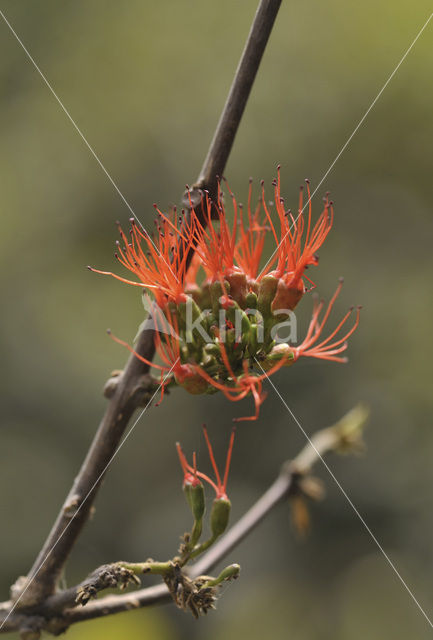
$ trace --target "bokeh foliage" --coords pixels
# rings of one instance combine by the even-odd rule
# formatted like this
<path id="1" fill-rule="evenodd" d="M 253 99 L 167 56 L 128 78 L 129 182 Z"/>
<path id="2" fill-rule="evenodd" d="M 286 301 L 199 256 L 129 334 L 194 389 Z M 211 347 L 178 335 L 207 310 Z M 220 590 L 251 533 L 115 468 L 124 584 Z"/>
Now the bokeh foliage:
<path id="1" fill-rule="evenodd" d="M 138 291 L 87 272 L 87 264 L 113 269 L 114 220 L 128 221 L 128 210 L 8 30 L 0 20 L 1 143 L 0 160 L 2 215 L 1 251 L 2 319 L 1 449 L 2 591 L 31 565 L 86 450 L 105 405 L 100 390 L 110 370 L 124 365 L 125 353 L 105 336 L 106 327 L 131 340 L 143 316 Z M 432 563 L 432 402 L 431 279 L 432 273 L 431 162 L 432 118 L 431 52 L 433 32 L 430 24 L 314 198 L 319 212 L 321 194 L 330 188 L 336 207 L 335 227 L 321 251 L 321 262 L 313 277 L 321 294 L 329 297 L 340 274 L 347 282 L 337 308 L 363 303 L 362 325 L 351 341 L 348 366 L 303 361 L 274 378 L 283 396 L 308 433 L 328 425 L 361 399 L 372 407 L 366 458 L 329 459 L 333 470 L 421 602 L 428 607 L 428 569 Z M 2 0 L 1 7 L 143 224 L 152 227 L 156 200 L 162 208 L 179 201 L 185 183 L 195 179 L 222 107 L 257 1 L 232 2 L 73 0 L 24 3 Z M 331 479 L 320 469 L 329 489 L 325 503 L 313 506 L 313 533 L 301 544 L 291 530 L 288 509 L 281 508 L 227 560 L 242 562 L 242 577 L 221 600 L 218 612 L 198 623 L 167 607 L 76 627 L 69 637 L 116 638 L 260 638 L 273 628 L 273 637 L 340 639 L 429 637 L 427 624 Z M 248 176 L 265 179 L 268 186 L 280 161 L 286 201 L 296 208 L 298 186 L 307 175 L 314 188 L 431 12 L 430 2 L 299 2 L 284 2 L 225 173 L 240 200 L 246 197 Z M 174 441 L 181 439 L 186 449 L 205 453 L 199 425 L 205 419 L 222 457 L 232 416 L 252 406 L 231 406 L 223 397 L 193 398 L 179 390 L 143 417 L 114 463 L 96 505 L 96 514 L 77 546 L 64 578 L 71 585 L 103 561 L 170 556 L 189 521 L 182 497 Z M 258 421 L 239 428 L 230 481 L 234 518 L 269 484 L 283 459 L 296 453 L 305 439 L 271 389 Z M 310 312 L 311 302 L 305 297 L 299 315 L 300 335 Z"/>

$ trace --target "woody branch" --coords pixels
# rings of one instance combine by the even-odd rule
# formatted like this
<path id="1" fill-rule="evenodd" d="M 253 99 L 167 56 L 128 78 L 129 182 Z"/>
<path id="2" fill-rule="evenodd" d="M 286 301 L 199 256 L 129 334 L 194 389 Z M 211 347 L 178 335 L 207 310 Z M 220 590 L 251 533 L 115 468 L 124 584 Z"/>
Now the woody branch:
<path id="1" fill-rule="evenodd" d="M 328 452 L 355 452 L 362 447 L 362 429 L 367 416 L 366 409 L 358 406 L 333 426 L 316 432 L 310 441 L 294 459 L 283 464 L 280 472 L 276 479 L 259 499 L 221 539 L 193 565 L 187 570 L 188 576 L 193 579 L 210 571 L 221 561 L 279 504 L 291 496 L 304 493 L 303 487 L 314 465 Z M 110 595 L 82 606 L 81 594 L 90 587 L 96 593 L 106 588 L 121 585 L 128 577 L 118 569 L 125 563 L 116 563 L 100 567 L 81 583 L 57 594 L 52 595 L 37 605 L 28 607 L 15 612 L 9 617 L 2 631 L 28 630 L 28 633 L 37 633 L 43 629 L 56 635 L 62 632 L 71 625 L 77 622 L 171 601 L 170 593 L 165 585 L 152 586 L 123 595 Z M 0 624 L 6 618 L 11 602 L 0 603 Z"/>
<path id="2" fill-rule="evenodd" d="M 89 515 L 91 508 L 108 466 L 122 438 L 130 419 L 138 406 L 150 404 L 155 384 L 149 373 L 149 367 L 131 355 L 121 376 L 116 380 L 109 381 L 108 393 L 111 397 L 104 415 L 80 470 L 50 532 L 27 577 L 19 580 L 12 590 L 14 599 L 20 598 L 19 607 L 39 604 L 53 594 L 63 567 Z M 193 190 L 192 197 L 204 188 L 212 194 L 215 190 L 215 176 L 223 173 L 251 88 L 282 0 L 261 0 L 225 105 L 205 162 Z M 137 352 L 150 361 L 154 355 L 154 331 L 145 326 L 138 339 Z"/>

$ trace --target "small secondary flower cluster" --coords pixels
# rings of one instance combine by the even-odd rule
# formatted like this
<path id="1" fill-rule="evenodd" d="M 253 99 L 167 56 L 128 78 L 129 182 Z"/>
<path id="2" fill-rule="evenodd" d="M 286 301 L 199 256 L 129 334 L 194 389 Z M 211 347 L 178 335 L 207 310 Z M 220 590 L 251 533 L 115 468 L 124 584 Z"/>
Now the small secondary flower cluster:
<path id="1" fill-rule="evenodd" d="M 188 462 L 179 442 L 176 446 L 181 466 L 184 474 L 183 489 L 194 518 L 194 524 L 190 535 L 186 541 L 183 553 L 189 559 L 198 555 L 208 548 L 225 530 L 228 523 L 231 507 L 231 503 L 227 495 L 227 483 L 236 429 L 232 428 L 228 449 L 223 477 L 221 478 L 207 431 L 206 426 L 203 424 L 203 431 L 216 481 L 216 483 L 207 475 L 197 470 L 195 452 L 193 456 L 193 467 Z M 202 523 L 205 512 L 205 503 L 203 480 L 214 489 L 216 495 L 211 507 L 210 522 L 211 538 L 205 542 L 198 544 L 202 531 Z"/>
<path id="2" fill-rule="evenodd" d="M 180 385 L 193 394 L 221 391 L 230 401 L 238 401 L 251 394 L 255 404 L 254 415 L 236 420 L 255 420 L 265 396 L 262 381 L 284 366 L 291 366 L 303 355 L 342 363 L 346 360 L 341 354 L 346 350 L 348 337 L 355 331 L 359 321 L 359 307 L 352 325 L 346 328 L 353 309 L 349 310 L 331 333 L 325 339 L 322 334 L 342 285 L 341 281 L 327 308 L 322 302 L 315 301 L 312 318 L 305 338 L 297 347 L 277 339 L 278 327 L 288 319 L 307 290 L 306 282 L 315 285 L 305 274 L 307 267 L 318 264 L 317 252 L 333 226 L 333 206 L 327 196 L 317 221 L 313 224 L 310 188 L 306 181 L 307 201 L 304 206 L 304 192 L 301 187 L 297 214 L 286 210 L 280 187 L 280 171 L 279 166 L 277 179 L 273 181 L 276 216 L 271 215 L 262 184 L 262 195 L 257 207 L 252 207 L 252 186 L 250 182 L 246 211 L 236 200 L 227 184 L 227 190 L 233 206 L 233 220 L 227 218 L 222 187 L 218 185 L 217 201 L 213 202 L 205 191 L 199 207 L 179 216 L 175 210 L 167 216 L 155 206 L 158 216 L 156 233 L 152 236 L 138 226 L 132 218 L 129 238 L 119 225 L 120 241 L 115 255 L 119 262 L 136 276 L 138 280 L 130 280 L 111 272 L 92 270 L 145 289 L 153 301 L 152 314 L 156 322 L 155 345 L 162 364 L 148 361 L 120 339 L 113 337 L 149 365 L 161 371 L 162 390 L 166 385 Z M 275 252 L 260 272 L 260 264 L 267 233 L 275 242 Z"/>

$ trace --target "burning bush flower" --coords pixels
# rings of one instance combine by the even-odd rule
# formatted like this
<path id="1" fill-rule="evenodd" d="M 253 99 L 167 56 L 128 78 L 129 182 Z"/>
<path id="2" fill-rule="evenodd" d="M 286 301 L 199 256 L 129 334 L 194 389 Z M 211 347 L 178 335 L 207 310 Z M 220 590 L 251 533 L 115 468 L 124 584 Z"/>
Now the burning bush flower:
<path id="1" fill-rule="evenodd" d="M 139 278 L 140 282 L 129 280 L 111 272 L 103 271 L 89 267 L 90 270 L 105 275 L 110 275 L 125 283 L 147 289 L 154 297 L 160 307 L 164 308 L 170 299 L 176 303 L 186 300 L 185 287 L 185 279 L 188 266 L 188 255 L 194 245 L 195 238 L 196 216 L 192 214 L 190 222 L 185 216 L 177 217 L 175 209 L 169 218 L 157 209 L 158 213 L 158 220 L 156 220 L 157 232 L 155 239 L 142 228 L 138 226 L 134 218 L 130 218 L 131 227 L 129 241 L 120 224 L 117 225 L 122 242 L 117 241 L 116 259 Z"/>
<path id="2" fill-rule="evenodd" d="M 162 364 L 149 362 L 122 340 L 112 336 L 148 365 L 161 371 L 162 395 L 167 385 L 179 385 L 194 394 L 222 391 L 230 401 L 238 401 L 251 394 L 255 405 L 254 415 L 238 419 L 255 420 L 265 396 L 262 389 L 262 380 L 282 367 L 292 365 L 302 356 L 344 362 L 345 358 L 340 355 L 347 347 L 347 340 L 359 324 L 359 308 L 353 326 L 344 333 L 351 309 L 326 339 L 321 336 L 341 287 L 341 282 L 321 319 L 324 303 L 315 301 L 311 322 L 304 340 L 297 348 L 278 339 L 278 327 L 291 319 L 291 314 L 306 291 L 305 280 L 316 286 L 304 275 L 307 267 L 318 264 L 317 253 L 333 225 L 333 205 L 326 196 L 322 212 L 314 224 L 312 217 L 311 197 L 308 180 L 306 186 L 308 199 L 305 207 L 301 188 L 297 216 L 286 210 L 280 188 L 280 168 L 273 184 L 277 225 L 265 199 L 263 181 L 261 199 L 256 208 L 252 208 L 252 186 L 250 182 L 246 211 L 237 201 L 226 183 L 233 207 L 233 221 L 228 222 L 222 187 L 218 185 L 217 201 L 213 203 L 206 191 L 201 200 L 199 216 L 192 206 L 188 215 L 178 216 L 175 209 L 169 217 L 158 210 L 157 232 L 154 238 L 139 228 L 133 219 L 129 240 L 119 225 L 120 237 L 116 258 L 140 280 L 132 281 L 112 273 L 91 269 L 100 273 L 107 274 L 129 284 L 143 287 L 154 300 L 152 315 L 156 321 L 155 346 Z M 275 243 L 274 254 L 259 272 L 266 234 L 273 236 Z M 190 264 L 188 260 L 195 251 Z"/>
<path id="3" fill-rule="evenodd" d="M 201 478 L 214 489 L 216 495 L 212 505 L 210 516 L 210 526 L 212 534 L 211 538 L 195 550 L 191 550 L 190 556 L 193 557 L 207 548 L 225 531 L 228 523 L 231 507 L 231 503 L 227 495 L 227 484 L 234 442 L 235 432 L 233 427 L 231 434 L 225 464 L 224 474 L 221 478 L 215 459 L 212 447 L 205 424 L 203 430 L 212 467 L 214 471 L 216 482 L 207 475 L 197 470 L 195 453 L 193 457 L 193 466 L 189 465 L 179 443 L 176 445 L 178 454 L 184 475 L 183 486 L 187 500 L 193 513 L 195 521 L 195 527 L 199 522 L 199 530 L 202 531 L 202 519 L 204 515 L 203 485 L 199 482 Z"/>

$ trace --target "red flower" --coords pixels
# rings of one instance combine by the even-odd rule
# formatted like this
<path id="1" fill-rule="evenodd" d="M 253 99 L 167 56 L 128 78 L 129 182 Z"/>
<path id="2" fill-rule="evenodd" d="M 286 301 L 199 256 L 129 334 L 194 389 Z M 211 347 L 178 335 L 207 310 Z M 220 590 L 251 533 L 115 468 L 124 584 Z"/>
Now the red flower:
<path id="1" fill-rule="evenodd" d="M 170 218 L 158 210 L 157 236 L 153 239 L 132 221 L 130 243 L 119 227 L 124 246 L 120 246 L 116 258 L 140 280 L 131 281 L 110 272 L 103 272 L 130 284 L 147 288 L 157 301 L 151 314 L 158 320 L 158 328 L 155 332 L 155 348 L 163 364 L 152 363 L 136 353 L 130 345 L 114 337 L 145 363 L 161 371 L 162 396 L 167 385 L 174 381 L 194 395 L 220 389 L 229 400 L 236 402 L 251 394 L 254 400 L 255 414 L 238 420 L 256 420 L 265 395 L 262 386 L 263 380 L 283 366 L 290 366 L 301 356 L 344 362 L 345 358 L 340 355 L 347 347 L 346 341 L 359 324 L 359 308 L 353 327 L 342 337 L 338 337 L 351 313 L 347 313 L 332 333 L 325 340 L 320 337 L 341 287 L 341 283 L 321 319 L 324 303 L 314 303 L 313 315 L 304 341 L 297 347 L 286 344 L 275 345 L 273 330 L 296 306 L 306 290 L 304 280 L 307 267 L 318 264 L 317 253 L 333 225 L 333 205 L 326 196 L 324 207 L 316 223 L 312 221 L 311 193 L 307 182 L 308 203 L 304 208 L 304 195 L 301 188 L 297 216 L 285 209 L 280 187 L 280 167 L 273 183 L 275 206 L 278 222 L 274 223 L 266 200 L 262 181 L 261 199 L 255 210 L 252 206 L 252 184 L 250 180 L 247 206 L 244 210 L 226 183 L 233 210 L 232 223 L 227 218 L 222 189 L 219 183 L 215 204 L 204 192 L 200 205 L 200 217 L 191 205 L 190 216 L 178 218 L 175 212 Z M 277 247 L 263 270 L 258 272 L 267 232 L 272 234 Z M 220 324 L 226 329 L 227 344 L 223 344 L 219 331 Z M 261 364 L 267 372 L 263 374 L 253 369 Z M 187 261 L 191 251 L 196 251 L 188 268 Z M 205 281 L 200 284 L 200 268 L 204 271 Z"/>
<path id="2" fill-rule="evenodd" d="M 289 307 L 293 309 L 305 291 L 305 286 L 303 280 L 305 269 L 310 265 L 318 265 L 318 258 L 316 253 L 323 243 L 332 227 L 333 221 L 333 206 L 326 195 L 324 208 L 313 227 L 312 216 L 311 195 L 308 181 L 306 181 L 308 200 L 308 211 L 307 216 L 304 215 L 303 188 L 300 189 L 298 215 L 295 217 L 290 210 L 286 211 L 280 188 L 280 166 L 278 166 L 278 179 L 273 182 L 274 188 L 275 207 L 279 218 L 280 227 L 278 233 L 274 225 L 265 200 L 264 187 L 262 181 L 262 201 L 266 216 L 277 246 L 271 259 L 262 271 L 260 277 L 270 273 L 281 280 L 287 290 L 284 298 L 287 302 L 288 292 L 292 303 Z M 276 300 L 273 308 L 278 308 L 280 303 Z M 276 269 L 270 271 L 276 260 Z"/>
<path id="3" fill-rule="evenodd" d="M 301 344 L 297 347 L 291 346 L 286 343 L 281 343 L 273 347 L 261 364 L 262 368 L 271 372 L 276 363 L 283 361 L 286 366 L 290 366 L 303 356 L 343 363 L 347 363 L 347 358 L 339 355 L 348 348 L 347 340 L 358 327 L 361 307 L 357 307 L 355 321 L 351 328 L 343 335 L 338 336 L 352 314 L 354 307 L 350 308 L 336 327 L 326 338 L 318 342 L 321 336 L 335 302 L 342 288 L 343 278 L 340 282 L 321 319 L 320 316 L 325 304 L 323 300 L 319 301 L 315 297 L 313 312 L 306 336 Z"/>
<path id="4" fill-rule="evenodd" d="M 258 273 L 259 264 L 262 254 L 267 227 L 260 222 L 260 203 L 256 208 L 253 214 L 251 206 L 252 189 L 252 180 L 250 180 L 247 210 L 246 215 L 242 205 L 238 204 L 234 195 L 225 181 L 233 206 L 233 221 L 231 225 L 227 219 L 221 183 L 218 183 L 217 203 L 213 203 L 206 192 L 201 202 L 202 216 L 208 226 L 197 225 L 197 244 L 196 251 L 200 257 L 202 265 L 210 281 L 221 280 L 235 273 L 243 273 L 250 279 L 255 279 Z M 214 226 L 215 218 L 219 224 L 218 232 Z"/>
<path id="5" fill-rule="evenodd" d="M 271 375 L 286 364 L 287 357 L 292 355 L 284 356 L 264 374 L 249 371 L 249 360 L 243 360 L 243 374 L 236 376 L 230 364 L 225 347 L 223 343 L 219 343 L 220 348 L 223 361 L 230 377 L 230 381 L 224 383 L 217 380 L 208 375 L 203 369 L 196 370 L 209 384 L 222 391 L 229 400 L 236 402 L 241 400 L 251 393 L 253 397 L 255 406 L 255 415 L 233 419 L 234 422 L 257 420 L 260 407 L 267 395 L 262 389 L 262 381 Z"/>
<path id="6" fill-rule="evenodd" d="M 158 233 L 154 239 L 131 218 L 130 241 L 119 224 L 119 231 L 123 245 L 117 241 L 118 249 L 114 256 L 122 265 L 133 273 L 139 278 L 139 282 L 126 279 L 114 273 L 99 270 L 89 267 L 92 271 L 105 275 L 110 275 L 125 283 L 146 288 L 152 292 L 159 306 L 164 307 L 168 299 L 178 303 L 185 300 L 185 279 L 188 268 L 187 263 L 187 256 L 195 241 L 195 230 L 198 223 L 196 217 L 193 213 L 188 221 L 186 216 L 177 217 L 175 209 L 170 219 L 157 209 L 159 218 L 156 222 Z"/>
<path id="7" fill-rule="evenodd" d="M 217 203 L 210 201 L 208 193 L 204 193 L 200 206 L 202 224 L 191 205 L 190 215 L 178 217 L 175 209 L 169 217 L 158 210 L 157 233 L 154 239 L 131 219 L 130 241 L 119 225 L 122 244 L 118 242 L 118 250 L 115 255 L 119 262 L 138 277 L 139 281 L 129 280 L 111 272 L 88 268 L 98 273 L 110 275 L 123 282 L 147 288 L 162 308 L 169 299 L 177 303 L 184 301 L 186 292 L 195 288 L 198 269 L 201 265 L 209 282 L 219 281 L 225 293 L 225 278 L 232 286 L 232 278 L 241 275 L 248 284 L 250 289 L 266 275 L 270 273 L 281 281 L 278 294 L 287 304 L 287 288 L 289 292 L 289 308 L 293 308 L 305 291 L 303 280 L 305 268 L 318 263 L 316 252 L 323 243 L 332 226 L 333 213 L 332 204 L 326 199 L 324 209 L 313 226 L 310 191 L 307 181 L 308 201 L 308 214 L 304 216 L 303 193 L 301 188 L 298 214 L 295 218 L 290 211 L 285 210 L 280 188 L 280 167 L 278 167 L 278 178 L 274 182 L 274 196 L 279 225 L 278 231 L 267 206 L 262 181 L 262 203 L 265 216 L 260 220 L 260 204 L 252 211 L 252 184 L 250 180 L 247 209 L 245 213 L 226 183 L 233 207 L 233 223 L 227 219 L 222 188 L 218 183 Z M 266 234 L 269 230 L 275 239 L 276 247 L 274 254 L 259 274 L 259 268 Z M 199 257 L 188 271 L 187 256 L 194 247 Z M 215 227 L 215 217 L 218 223 Z"/>
<path id="8" fill-rule="evenodd" d="M 163 398 L 165 388 L 170 382 L 173 377 L 180 386 L 182 386 L 193 395 L 203 393 L 207 390 L 208 386 L 199 373 L 200 368 L 199 365 L 181 362 L 178 320 L 176 316 L 166 309 L 165 315 L 159 308 L 155 308 L 156 320 L 159 331 L 155 331 L 155 342 L 156 352 L 164 363 L 163 365 L 158 364 L 145 358 L 133 349 L 133 347 L 126 342 L 118 338 L 109 331 L 108 333 L 114 341 L 125 347 L 141 361 L 151 367 L 161 370 L 161 402 Z"/>
<path id="9" fill-rule="evenodd" d="M 324 307 L 324 300 L 318 302 L 317 297 L 314 301 L 313 313 L 306 336 L 302 343 L 298 347 L 292 348 L 293 355 L 295 361 L 301 356 L 307 356 L 342 363 L 347 362 L 347 358 L 339 355 L 347 349 L 347 339 L 351 336 L 358 326 L 361 307 L 357 307 L 355 321 L 352 327 L 341 337 L 335 339 L 337 335 L 346 323 L 353 311 L 353 307 L 349 309 L 335 329 L 328 337 L 317 344 L 324 328 L 336 299 L 341 291 L 343 281 L 342 278 L 321 320 L 320 315 Z"/>
<path id="10" fill-rule="evenodd" d="M 196 454 L 197 453 L 193 452 L 193 466 L 191 467 L 188 463 L 185 455 L 182 450 L 180 443 L 176 443 L 176 447 L 180 462 L 184 474 L 183 487 L 190 486 L 195 487 L 200 485 L 201 482 L 198 476 L 196 461 Z"/>
<path id="11" fill-rule="evenodd" d="M 221 499 L 228 500 L 226 490 L 235 434 L 235 430 L 233 427 L 231 434 L 225 464 L 224 474 L 221 478 L 215 459 L 212 446 L 208 435 L 206 426 L 203 424 L 203 430 L 209 454 L 210 459 L 215 475 L 216 483 L 210 477 L 196 469 L 195 452 L 193 455 L 193 462 L 194 466 L 189 465 L 179 443 L 176 445 L 179 457 L 184 474 L 184 482 L 192 482 L 195 477 L 195 483 L 199 482 L 198 478 L 205 480 L 215 491 L 217 500 Z"/>

